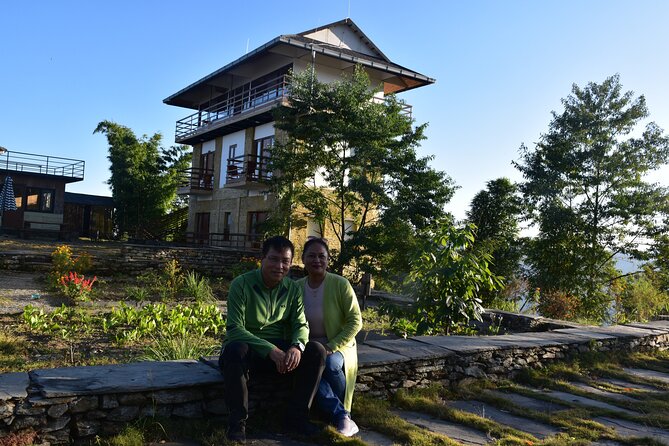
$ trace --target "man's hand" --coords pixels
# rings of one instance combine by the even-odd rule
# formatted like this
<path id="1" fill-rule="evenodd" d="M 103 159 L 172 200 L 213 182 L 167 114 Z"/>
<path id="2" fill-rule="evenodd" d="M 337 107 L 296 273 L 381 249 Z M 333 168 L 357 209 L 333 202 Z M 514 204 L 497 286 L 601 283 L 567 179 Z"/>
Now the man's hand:
<path id="1" fill-rule="evenodd" d="M 287 354 L 276 346 L 268 355 L 270 359 L 274 362 L 277 368 L 277 373 L 283 374 L 287 372 L 286 361 Z"/>
<path id="2" fill-rule="evenodd" d="M 292 371 L 297 368 L 301 359 L 302 352 L 295 346 L 291 346 L 285 354 L 285 367 L 288 372 Z"/>

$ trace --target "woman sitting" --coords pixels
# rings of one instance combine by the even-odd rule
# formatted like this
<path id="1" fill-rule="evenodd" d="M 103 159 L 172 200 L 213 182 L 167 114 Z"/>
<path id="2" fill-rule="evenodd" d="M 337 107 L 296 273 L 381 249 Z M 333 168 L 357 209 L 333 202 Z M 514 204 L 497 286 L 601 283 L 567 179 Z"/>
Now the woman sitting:
<path id="1" fill-rule="evenodd" d="M 311 238 L 306 243 L 303 250 L 302 259 L 308 276 L 297 282 L 304 285 L 304 303 L 305 313 L 310 329 L 310 341 L 318 341 L 326 348 L 327 356 L 325 368 L 316 395 L 317 406 L 328 415 L 339 433 L 348 437 L 355 435 L 359 430 L 355 422 L 351 419 L 350 414 L 353 394 L 357 373 L 357 353 L 355 336 L 363 326 L 357 298 L 350 283 L 343 277 L 326 271 L 329 259 L 329 249 L 326 241 L 320 238 Z"/>

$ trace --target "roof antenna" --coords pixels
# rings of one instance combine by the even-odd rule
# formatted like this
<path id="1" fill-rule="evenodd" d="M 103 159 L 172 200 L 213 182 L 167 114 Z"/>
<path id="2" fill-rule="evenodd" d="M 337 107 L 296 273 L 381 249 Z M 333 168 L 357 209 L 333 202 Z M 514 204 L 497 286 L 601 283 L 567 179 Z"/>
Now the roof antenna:
<path id="1" fill-rule="evenodd" d="M 351 0 L 348 0 L 348 13 L 347 18 L 350 18 L 350 12 L 351 4 Z"/>
<path id="2" fill-rule="evenodd" d="M 249 48 L 250 38 L 247 38 L 246 50 L 245 54 L 248 54 L 249 50 Z"/>

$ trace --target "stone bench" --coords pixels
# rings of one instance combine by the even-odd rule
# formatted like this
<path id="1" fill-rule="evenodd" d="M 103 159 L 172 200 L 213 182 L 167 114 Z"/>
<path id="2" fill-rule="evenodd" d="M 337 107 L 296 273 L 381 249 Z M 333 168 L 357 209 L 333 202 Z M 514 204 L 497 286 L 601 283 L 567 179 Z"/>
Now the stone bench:
<path id="1" fill-rule="evenodd" d="M 120 431 L 126 423 L 140 418 L 153 416 L 186 418 L 221 417 L 227 413 L 223 397 L 223 379 L 217 365 L 217 358 L 211 357 L 196 361 L 141 362 L 126 364 L 35 370 L 30 372 L 0 374 L 0 440 L 9 433 L 32 429 L 37 432 L 40 440 L 56 445 L 112 434 Z M 385 398 L 400 389 L 427 385 L 433 382 L 454 384 L 464 379 L 484 377 L 493 380 L 510 377 L 526 367 L 540 367 L 549 363 L 590 351 L 661 349 L 669 348 L 669 321 L 657 321 L 652 323 L 605 327 L 581 326 L 550 331 L 494 336 L 421 336 L 405 339 L 367 341 L 358 348 L 360 366 L 355 392 Z M 250 388 L 250 409 L 259 407 L 277 399 L 272 397 L 278 386 L 265 382 Z"/>

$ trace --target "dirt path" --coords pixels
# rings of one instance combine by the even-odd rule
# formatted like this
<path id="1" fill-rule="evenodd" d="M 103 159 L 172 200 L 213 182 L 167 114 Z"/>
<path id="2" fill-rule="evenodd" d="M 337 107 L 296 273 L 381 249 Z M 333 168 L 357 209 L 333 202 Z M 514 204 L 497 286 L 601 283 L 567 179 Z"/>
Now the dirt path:
<path id="1" fill-rule="evenodd" d="M 57 294 L 48 290 L 43 280 L 45 273 L 11 271 L 5 270 L 0 270 L 0 314 L 14 314 L 21 313 L 26 305 L 31 305 L 43 307 L 57 307 L 61 305 L 62 300 Z"/>

